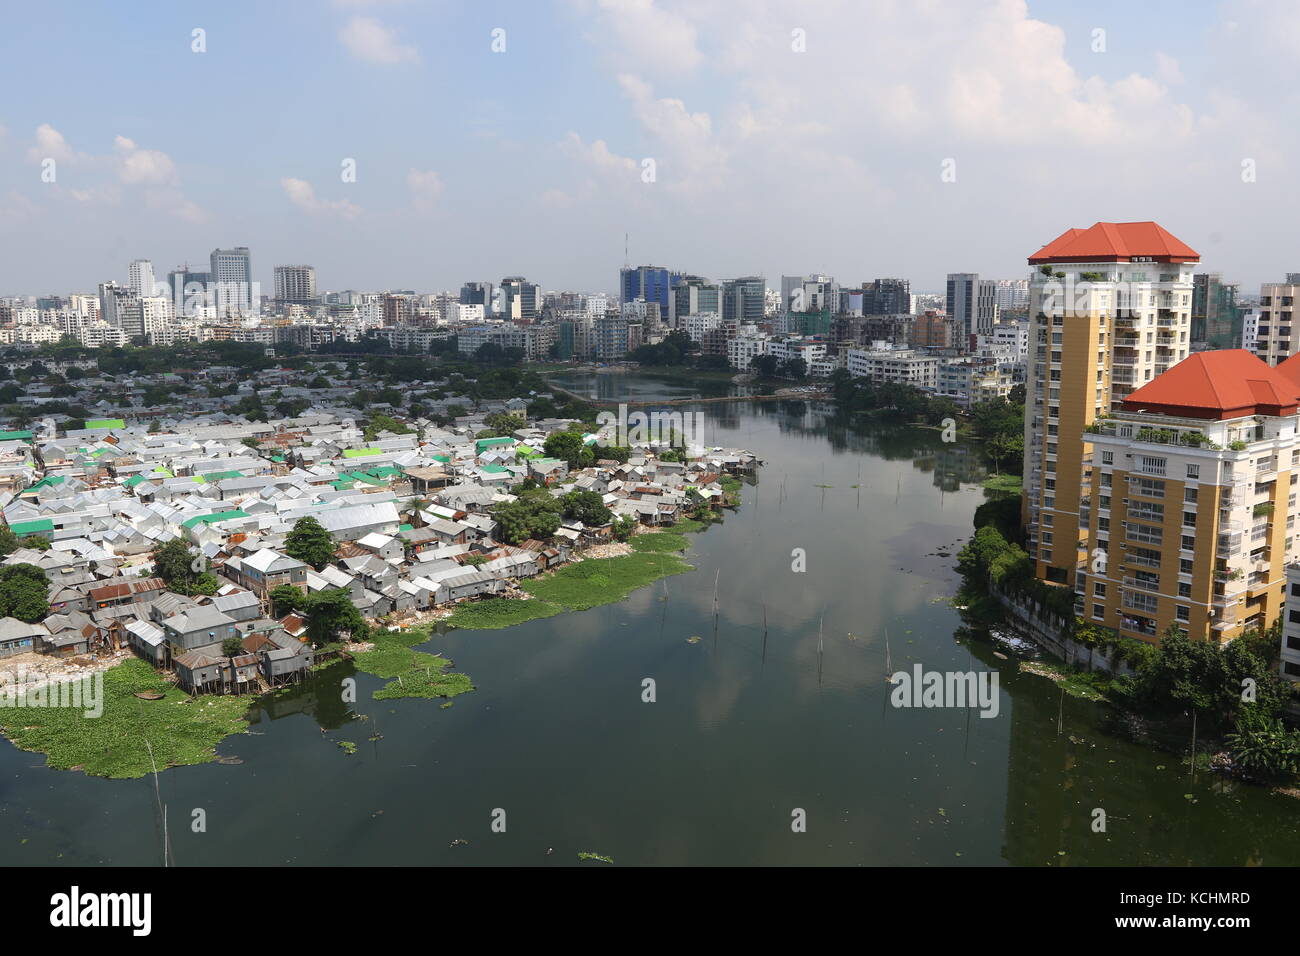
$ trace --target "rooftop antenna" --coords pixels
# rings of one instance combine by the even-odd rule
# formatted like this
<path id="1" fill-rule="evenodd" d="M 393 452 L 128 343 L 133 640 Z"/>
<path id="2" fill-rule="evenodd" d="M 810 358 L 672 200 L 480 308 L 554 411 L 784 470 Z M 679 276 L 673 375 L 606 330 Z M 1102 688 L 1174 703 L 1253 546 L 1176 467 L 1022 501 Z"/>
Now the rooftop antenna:
<path id="1" fill-rule="evenodd" d="M 630 261 L 628 247 L 628 234 L 629 233 L 625 232 L 625 257 L 624 268 L 630 268 Z"/>

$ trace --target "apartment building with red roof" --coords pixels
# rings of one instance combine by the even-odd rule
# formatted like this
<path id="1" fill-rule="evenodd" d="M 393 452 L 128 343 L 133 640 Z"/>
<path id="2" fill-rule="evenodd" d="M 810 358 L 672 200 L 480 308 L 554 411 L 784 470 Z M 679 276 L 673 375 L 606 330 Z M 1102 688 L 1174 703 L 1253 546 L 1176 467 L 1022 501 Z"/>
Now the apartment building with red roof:
<path id="1" fill-rule="evenodd" d="M 1026 387 L 1023 520 L 1038 577 L 1083 592 L 1094 485 L 1089 427 L 1139 389 L 1186 358 L 1190 351 L 1190 319 L 1196 251 L 1157 223 L 1151 222 L 1098 223 L 1086 228 L 1070 228 L 1030 256 L 1030 347 Z"/>

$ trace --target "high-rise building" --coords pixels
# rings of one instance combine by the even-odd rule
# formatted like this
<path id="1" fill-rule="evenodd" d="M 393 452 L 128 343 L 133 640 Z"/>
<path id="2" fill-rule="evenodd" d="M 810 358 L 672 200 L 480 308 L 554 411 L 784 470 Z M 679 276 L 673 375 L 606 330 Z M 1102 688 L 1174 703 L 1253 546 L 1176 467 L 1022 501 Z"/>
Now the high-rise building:
<path id="1" fill-rule="evenodd" d="M 1090 504 L 1097 487 L 1092 480 L 1090 426 L 1132 392 L 1189 355 L 1192 273 L 1200 255 L 1154 222 L 1098 223 L 1087 229 L 1070 229 L 1031 256 L 1030 345 L 1026 387 L 1023 518 L 1038 577 L 1073 587 L 1082 582 Z"/>
<path id="2" fill-rule="evenodd" d="M 1288 283 L 1265 283 L 1261 287 L 1257 326 L 1253 350 L 1258 357 L 1272 365 L 1276 365 L 1300 350 L 1300 328 L 1292 335 L 1294 304 L 1300 300 L 1300 284 Z"/>
<path id="3" fill-rule="evenodd" d="M 839 303 L 839 287 L 834 278 L 826 275 L 817 274 L 808 276 L 782 276 L 782 309 L 787 312 L 801 313 L 810 312 L 837 311 Z"/>
<path id="4" fill-rule="evenodd" d="M 911 311 L 910 281 L 906 279 L 894 278 L 878 278 L 869 283 L 864 283 L 862 290 L 862 304 L 861 315 L 887 315 L 906 314 Z"/>
<path id="5" fill-rule="evenodd" d="M 98 284 L 100 318 L 109 325 L 119 328 L 123 326 L 125 307 L 134 297 L 130 290 L 113 281 Z"/>
<path id="6" fill-rule="evenodd" d="M 382 321 L 384 326 L 393 326 L 407 324 L 411 317 L 412 309 L 410 298 L 406 294 L 396 293 L 385 293 L 381 298 L 382 310 Z"/>
<path id="7" fill-rule="evenodd" d="M 137 259 L 130 263 L 128 269 L 128 287 L 132 294 L 138 297 L 151 296 L 155 294 L 154 284 L 155 280 L 152 262 L 146 259 Z"/>
<path id="8" fill-rule="evenodd" d="M 995 289 L 995 300 L 1000 312 L 1012 312 L 1023 313 L 1027 311 L 1029 298 L 1029 280 L 1002 279 L 993 281 Z"/>
<path id="9" fill-rule="evenodd" d="M 948 275 L 946 287 L 946 313 L 956 320 L 961 348 L 968 349 L 975 335 L 990 333 L 1000 317 L 1000 307 L 998 303 L 998 284 L 996 280 L 981 280 L 978 274 L 957 273 Z"/>
<path id="10" fill-rule="evenodd" d="M 976 321 L 975 315 L 976 301 L 976 292 L 979 282 L 978 274 L 969 274 L 957 273 L 948 275 L 946 283 L 946 313 L 955 320 L 959 336 L 968 338 L 975 331 Z"/>
<path id="11" fill-rule="evenodd" d="M 491 317 L 493 306 L 493 284 L 489 282 L 482 282 L 472 281 L 462 285 L 459 296 L 459 303 L 463 305 L 478 305 L 483 307 L 483 314 Z"/>
<path id="12" fill-rule="evenodd" d="M 501 317 L 509 321 L 530 321 L 536 319 L 540 313 L 542 298 L 539 286 L 535 283 L 528 282 L 523 276 L 511 276 L 503 279 L 500 286 Z"/>
<path id="13" fill-rule="evenodd" d="M 1087 463 L 1094 479 L 1092 504 L 1084 532 L 1091 559 L 1084 564 L 1081 615 L 1124 636 L 1155 642 L 1172 624 L 1197 639 L 1225 642 L 1250 629 L 1265 629 L 1277 619 L 1285 603 L 1286 567 L 1300 555 L 1300 539 L 1291 534 L 1298 513 L 1292 480 L 1300 470 L 1300 358 L 1273 369 L 1245 350 L 1199 351 L 1127 396 L 1112 416 L 1094 426 Z"/>
<path id="14" fill-rule="evenodd" d="M 725 281 L 722 285 L 722 316 L 724 320 L 735 321 L 741 324 L 756 324 L 762 321 L 765 313 L 766 295 L 765 279 L 761 276 L 748 276 Z"/>
<path id="15" fill-rule="evenodd" d="M 1244 310 L 1236 304 L 1238 285 L 1224 283 L 1220 273 L 1198 273 L 1194 278 L 1191 324 L 1191 340 L 1194 348 L 1224 349 L 1241 347 L 1242 339 Z"/>
<path id="16" fill-rule="evenodd" d="M 721 286 L 701 276 L 685 275 L 673 287 L 670 299 L 669 324 L 674 328 L 679 327 L 681 317 L 703 313 L 716 313 L 720 315 L 722 311 L 721 294 Z"/>
<path id="17" fill-rule="evenodd" d="M 625 303 L 639 299 L 658 304 L 660 315 L 668 316 L 670 312 L 670 299 L 673 288 L 682 277 L 681 273 L 674 273 L 664 267 L 648 265 L 636 267 L 625 267 L 620 270 L 620 302 Z"/>
<path id="18" fill-rule="evenodd" d="M 214 249 L 210 255 L 210 280 L 215 286 L 216 300 L 215 304 L 223 315 L 230 311 L 248 311 L 255 305 L 260 305 L 259 296 L 255 296 L 251 268 L 251 257 L 248 247 L 235 247 L 230 249 Z"/>
<path id="19" fill-rule="evenodd" d="M 313 304 L 317 299 L 315 269 L 308 265 L 286 265 L 274 267 L 274 294 L 276 302 L 298 304 Z"/>

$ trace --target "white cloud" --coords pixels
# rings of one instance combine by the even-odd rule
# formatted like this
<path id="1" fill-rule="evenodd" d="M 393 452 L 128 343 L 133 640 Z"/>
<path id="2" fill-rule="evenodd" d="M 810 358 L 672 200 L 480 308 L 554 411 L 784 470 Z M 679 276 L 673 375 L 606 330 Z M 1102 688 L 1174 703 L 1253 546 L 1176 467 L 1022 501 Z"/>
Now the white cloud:
<path id="1" fill-rule="evenodd" d="M 412 195 L 413 201 L 418 208 L 427 210 L 432 208 L 442 194 L 445 188 L 441 178 L 435 170 L 418 170 L 412 167 L 407 174 L 406 180 L 408 188 Z"/>
<path id="2" fill-rule="evenodd" d="M 40 163 L 49 157 L 60 163 L 73 162 L 79 157 L 67 142 L 62 133 L 48 124 L 42 124 L 36 129 L 34 145 L 27 151 L 30 161 Z"/>
<path id="3" fill-rule="evenodd" d="M 140 149 L 131 139 L 118 135 L 114 142 L 117 153 L 118 177 L 125 184 L 173 184 L 177 178 L 175 166 L 169 155 L 157 150 Z"/>
<path id="4" fill-rule="evenodd" d="M 704 59 L 698 47 L 697 30 L 688 17 L 651 0 L 596 0 L 595 4 L 582 2 L 576 4 L 580 14 L 595 26 L 594 34 L 598 34 L 602 43 L 611 42 L 622 68 L 630 67 L 649 73 L 684 73 L 693 71 Z"/>
<path id="5" fill-rule="evenodd" d="M 280 180 L 283 191 L 292 203 L 309 214 L 332 215 L 351 220 L 360 214 L 361 208 L 347 200 L 335 200 L 329 201 L 318 199 L 315 194 L 313 186 L 307 181 L 295 178 L 285 177 Z"/>
<path id="6" fill-rule="evenodd" d="M 392 65 L 418 60 L 418 53 L 414 47 L 399 43 L 397 33 L 372 17 L 355 16 L 339 32 L 339 38 L 351 54 L 358 59 L 382 65 Z"/>

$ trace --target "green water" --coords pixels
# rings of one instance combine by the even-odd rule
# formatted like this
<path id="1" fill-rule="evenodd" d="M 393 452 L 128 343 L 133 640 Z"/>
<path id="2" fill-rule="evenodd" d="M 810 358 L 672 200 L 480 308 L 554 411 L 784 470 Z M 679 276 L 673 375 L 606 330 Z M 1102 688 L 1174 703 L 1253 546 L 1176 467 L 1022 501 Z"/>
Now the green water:
<path id="1" fill-rule="evenodd" d="M 959 615 L 945 602 L 958 585 L 953 556 L 969 533 L 984 473 L 971 449 L 941 443 L 937 431 L 837 424 L 821 405 L 738 402 L 704 406 L 709 443 L 750 447 L 766 461 L 757 485 L 744 488 L 742 508 L 691 541 L 693 572 L 639 591 L 622 603 L 500 630 L 437 634 L 427 647 L 451 656 L 479 687 L 446 710 L 427 700 L 372 701 L 381 680 L 357 673 L 358 705 L 341 702 L 345 666 L 257 709 L 253 735 L 230 737 L 219 750 L 241 762 L 167 770 L 160 778 L 175 864 L 468 864 L 576 865 L 579 850 L 607 854 L 618 864 L 1059 865 L 1300 863 L 1293 800 L 1202 774 L 1193 784 L 1177 759 L 1105 733 L 1105 712 L 994 656 L 987 644 L 961 640 Z M 43 769 L 43 757 L 0 744 L 0 859 L 11 864 L 103 863 L 158 865 L 162 829 L 152 780 L 109 781 Z M 895 668 L 1000 670 L 999 715 L 987 720 L 966 709 L 894 709 L 886 700 L 884 634 L 887 627 Z M 727 384 L 601 374 L 567 379 L 576 391 L 641 398 L 727 393 Z M 1092 832 L 1094 809 L 1107 812 L 1107 832 Z M 206 811 L 206 833 L 191 830 L 194 808 Z M 642 702 L 643 679 L 655 680 L 656 703 Z M 794 810 L 806 812 L 807 832 L 790 830 Z M 806 573 L 791 571 L 795 548 L 806 552 Z M 721 612 L 715 636 L 712 611 L 715 575 Z M 505 833 L 490 828 L 496 809 L 505 810 Z M 337 740 L 356 741 L 357 754 L 346 756 Z"/>

